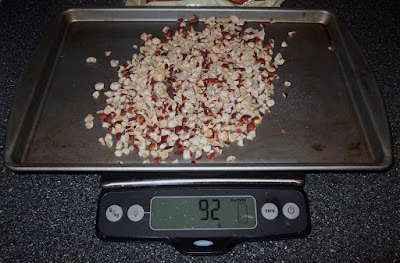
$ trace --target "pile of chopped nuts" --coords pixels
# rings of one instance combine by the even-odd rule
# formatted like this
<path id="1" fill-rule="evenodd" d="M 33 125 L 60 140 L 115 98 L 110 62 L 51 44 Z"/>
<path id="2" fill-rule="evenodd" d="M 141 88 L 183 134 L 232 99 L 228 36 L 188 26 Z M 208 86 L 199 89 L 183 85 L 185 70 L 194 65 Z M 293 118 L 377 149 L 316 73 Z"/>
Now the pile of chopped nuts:
<path id="1" fill-rule="evenodd" d="M 144 159 L 144 163 L 160 163 L 172 156 L 180 156 L 194 163 L 205 155 L 211 162 L 227 147 L 233 144 L 244 146 L 244 140 L 253 140 L 256 135 L 256 126 L 261 123 L 263 117 L 275 103 L 271 96 L 274 92 L 273 80 L 278 79 L 275 70 L 285 62 L 280 52 L 273 57 L 274 40 L 270 40 L 264 45 L 265 25 L 261 24 L 260 29 L 244 28 L 246 20 L 233 16 L 219 20 L 214 17 L 202 20 L 206 29 L 197 33 L 190 24 L 199 22 L 197 16 L 193 16 L 185 22 L 183 18 L 178 20 L 179 26 L 176 31 L 164 26 L 165 41 L 150 34 L 143 33 L 140 38 L 145 41 L 138 54 L 134 54 L 131 60 L 118 67 L 118 82 L 113 82 L 104 94 L 107 98 L 105 108 L 97 112 L 98 118 L 107 132 L 106 136 L 99 139 L 100 143 L 110 148 L 115 146 L 115 156 L 127 155 L 137 149 L 138 155 Z M 104 83 L 96 83 L 93 96 L 96 100 L 104 87 Z M 85 124 L 88 129 L 93 128 L 93 115 L 85 117 Z M 117 67 L 118 61 L 112 60 L 110 66 Z M 237 157 L 229 156 L 225 161 L 234 161 Z M 109 50 L 106 55 L 111 55 Z"/>

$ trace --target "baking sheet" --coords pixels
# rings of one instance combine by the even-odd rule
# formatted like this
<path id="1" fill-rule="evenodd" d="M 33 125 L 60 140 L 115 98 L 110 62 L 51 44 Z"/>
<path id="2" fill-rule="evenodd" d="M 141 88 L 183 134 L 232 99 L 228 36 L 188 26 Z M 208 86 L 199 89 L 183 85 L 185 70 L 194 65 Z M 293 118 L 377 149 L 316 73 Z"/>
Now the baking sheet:
<path id="1" fill-rule="evenodd" d="M 73 9 L 62 13 L 53 27 L 49 31 L 28 64 L 16 93 L 9 120 L 6 140 L 5 163 L 11 169 L 25 171 L 192 171 L 218 170 L 346 170 L 385 169 L 392 163 L 392 155 L 390 133 L 385 111 L 377 84 L 363 56 L 351 37 L 333 14 L 322 10 L 226 9 L 200 9 L 136 8 L 132 9 Z M 256 129 L 257 135 L 253 141 L 245 141 L 245 147 L 231 146 L 212 162 L 204 157 L 195 164 L 181 158 L 179 164 L 142 164 L 143 160 L 135 152 L 119 158 L 114 155 L 114 151 L 99 144 L 98 139 L 106 134 L 98 121 L 92 130 L 86 130 L 83 120 L 86 115 L 103 108 L 105 101 L 101 96 L 97 101 L 92 98 L 94 84 L 101 81 L 107 85 L 118 80 L 116 70 L 110 67 L 110 58 L 104 56 L 104 51 L 113 50 L 112 58 L 122 62 L 130 59 L 132 54 L 139 51 L 132 48 L 134 44 L 141 46 L 140 34 L 144 32 L 162 37 L 161 28 L 168 26 L 173 29 L 177 27 L 176 18 L 189 17 L 194 13 L 200 18 L 215 16 L 221 18 L 233 14 L 249 20 L 250 26 L 259 27 L 254 22 L 268 22 L 272 17 L 276 23 L 267 24 L 266 39 L 273 38 L 276 42 L 274 54 L 281 52 L 286 62 L 276 72 L 281 78 L 275 82 L 275 105 Z M 97 58 L 96 65 L 88 65 L 85 59 L 91 55 Z M 234 163 L 226 163 L 225 158 L 231 154 L 237 157 Z M 292 38 L 288 36 L 288 31 L 296 31 L 297 35 Z M 279 46 L 285 40 L 289 45 L 286 49 Z M 292 82 L 290 88 L 283 85 L 285 80 Z M 327 48 L 331 45 L 335 46 L 334 53 Z M 288 98 L 283 98 L 282 92 L 288 93 Z M 176 157 L 170 156 L 169 161 L 173 161 Z"/>

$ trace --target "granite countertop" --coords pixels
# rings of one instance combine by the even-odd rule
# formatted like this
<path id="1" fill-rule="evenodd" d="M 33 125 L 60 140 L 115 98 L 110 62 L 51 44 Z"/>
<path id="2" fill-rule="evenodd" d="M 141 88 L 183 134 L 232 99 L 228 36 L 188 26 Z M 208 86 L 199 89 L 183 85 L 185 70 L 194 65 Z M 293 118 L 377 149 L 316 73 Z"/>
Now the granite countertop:
<path id="1" fill-rule="evenodd" d="M 309 199 L 312 227 L 311 235 L 302 239 L 242 243 L 236 246 L 231 253 L 219 256 L 192 257 L 179 254 L 171 246 L 161 243 L 103 242 L 95 236 L 95 221 L 98 197 L 100 192 L 100 175 L 93 174 L 17 174 L 6 168 L 3 163 L 4 141 L 8 115 L 14 92 L 26 63 L 48 26 L 62 10 L 74 7 L 121 7 L 124 1 L 86 0 L 48 1 L 4 0 L 0 4 L 0 60 L 1 64 L 0 83 L 0 154 L 1 158 L 0 195 L 0 262 L 52 261 L 57 262 L 246 262 L 254 261 L 275 262 L 396 262 L 400 260 L 400 181 L 399 177 L 400 129 L 400 87 L 398 70 L 400 65 L 399 13 L 399 3 L 390 0 L 374 1 L 336 0 L 331 1 L 313 0 L 285 0 L 283 7 L 330 9 L 344 22 L 363 51 L 376 77 L 384 99 L 392 132 L 394 163 L 388 171 L 365 173 L 319 173 L 307 174 L 305 190 Z"/>

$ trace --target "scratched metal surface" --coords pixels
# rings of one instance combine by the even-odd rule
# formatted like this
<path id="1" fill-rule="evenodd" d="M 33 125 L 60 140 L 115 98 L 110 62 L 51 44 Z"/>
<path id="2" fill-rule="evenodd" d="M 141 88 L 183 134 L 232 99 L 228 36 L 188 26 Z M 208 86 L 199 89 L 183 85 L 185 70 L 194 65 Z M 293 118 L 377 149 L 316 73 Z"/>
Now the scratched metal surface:
<path id="1" fill-rule="evenodd" d="M 21 170 L 154 171 L 250 170 L 318 170 L 383 169 L 390 165 L 392 157 L 390 135 L 386 115 L 377 85 L 359 50 L 346 31 L 332 14 L 324 11 L 247 9 L 239 10 L 203 9 L 189 10 L 148 9 L 144 10 L 127 9 L 79 10 L 66 11 L 52 28 L 30 61 L 16 94 L 9 121 L 5 156 L 7 165 L 12 169 Z M 135 152 L 121 158 L 115 157 L 112 150 L 100 145 L 98 138 L 106 134 L 98 121 L 92 130 L 85 129 L 83 120 L 86 115 L 102 108 L 105 102 L 104 94 L 96 101 L 91 96 L 95 82 L 103 81 L 107 86 L 118 79 L 116 70 L 110 67 L 110 59 L 104 56 L 104 51 L 113 50 L 112 58 L 122 62 L 128 60 L 136 50 L 132 49 L 132 44 L 141 45 L 140 35 L 144 32 L 162 36 L 161 30 L 166 25 L 172 28 L 177 28 L 176 18 L 190 16 L 194 11 L 200 18 L 213 15 L 220 17 L 235 14 L 253 21 L 262 22 L 274 18 L 278 23 L 267 24 L 266 39 L 273 38 L 276 42 L 274 53 L 281 52 L 286 62 L 276 72 L 281 78 L 275 82 L 275 105 L 256 129 L 257 135 L 253 141 L 245 141 L 245 147 L 232 146 L 224 149 L 224 153 L 211 163 L 205 157 L 196 164 L 180 159 L 180 164 L 142 164 L 143 160 Z M 85 61 L 89 55 L 97 58 L 96 65 L 88 65 Z M 237 157 L 234 163 L 226 163 L 225 158 L 231 154 Z M 288 31 L 297 31 L 296 37 L 288 37 Z M 289 43 L 287 48 L 280 48 L 281 41 Z M 290 81 L 292 85 L 288 88 L 283 85 L 284 81 Z M 331 44 L 337 48 L 334 52 L 327 49 Z M 288 98 L 283 98 L 282 92 L 288 93 Z M 248 26 L 258 27 L 257 22 Z M 176 159 L 171 155 L 170 161 Z"/>

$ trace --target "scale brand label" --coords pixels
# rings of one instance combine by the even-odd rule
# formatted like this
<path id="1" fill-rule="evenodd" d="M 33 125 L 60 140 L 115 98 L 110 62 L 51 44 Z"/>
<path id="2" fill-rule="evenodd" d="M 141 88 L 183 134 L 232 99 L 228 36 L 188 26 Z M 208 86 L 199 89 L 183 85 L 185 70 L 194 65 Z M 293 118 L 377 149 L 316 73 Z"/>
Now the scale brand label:
<path id="1" fill-rule="evenodd" d="M 192 243 L 194 244 L 194 245 L 202 247 L 211 246 L 214 244 L 212 241 L 206 240 L 198 240 Z"/>

